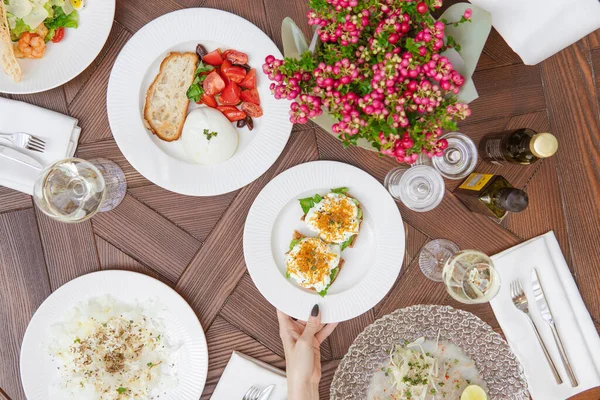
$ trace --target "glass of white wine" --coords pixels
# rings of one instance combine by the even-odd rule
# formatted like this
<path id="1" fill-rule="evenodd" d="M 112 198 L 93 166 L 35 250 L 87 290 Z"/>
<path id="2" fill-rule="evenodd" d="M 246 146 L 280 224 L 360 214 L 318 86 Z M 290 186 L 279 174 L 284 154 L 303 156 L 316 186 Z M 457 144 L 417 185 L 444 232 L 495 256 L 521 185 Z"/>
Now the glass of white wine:
<path id="1" fill-rule="evenodd" d="M 475 304 L 488 302 L 496 296 L 500 288 L 500 279 L 493 262 L 486 254 L 476 250 L 463 250 L 457 252 L 448 258 L 443 268 L 442 275 L 443 281 L 449 294 L 456 300 L 462 303 L 469 304 Z"/>
<path id="2" fill-rule="evenodd" d="M 70 158 L 56 162 L 45 169 L 35 183 L 33 196 L 36 206 L 47 215 L 62 222 L 73 223 L 85 221 L 97 213 L 109 211 L 119 205 L 126 193 L 127 186 L 125 176 L 121 168 L 115 163 L 109 160 L 100 158 L 87 161 L 82 159 Z"/>

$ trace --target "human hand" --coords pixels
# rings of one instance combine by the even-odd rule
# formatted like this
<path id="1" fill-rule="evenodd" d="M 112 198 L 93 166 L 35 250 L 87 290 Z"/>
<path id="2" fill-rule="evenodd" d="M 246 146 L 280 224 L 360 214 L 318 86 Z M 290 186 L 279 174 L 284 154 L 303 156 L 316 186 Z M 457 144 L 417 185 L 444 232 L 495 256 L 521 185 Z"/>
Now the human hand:
<path id="1" fill-rule="evenodd" d="M 318 387 L 321 378 L 320 345 L 334 330 L 337 324 L 320 324 L 321 317 L 319 307 L 316 303 L 307 322 L 293 320 L 291 317 L 278 310 L 277 313 L 279 322 L 280 334 L 284 347 L 287 369 L 288 391 L 288 400 L 319 400 Z"/>

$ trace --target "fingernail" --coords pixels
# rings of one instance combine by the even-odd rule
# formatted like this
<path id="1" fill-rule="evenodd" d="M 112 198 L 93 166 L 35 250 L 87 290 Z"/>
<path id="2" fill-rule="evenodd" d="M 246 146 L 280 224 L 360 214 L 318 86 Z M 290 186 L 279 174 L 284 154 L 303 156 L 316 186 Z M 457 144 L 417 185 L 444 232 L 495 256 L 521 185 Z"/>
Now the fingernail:
<path id="1" fill-rule="evenodd" d="M 316 303 L 312 309 L 311 314 L 311 316 L 315 317 L 318 316 L 319 312 L 319 305 L 317 304 Z"/>

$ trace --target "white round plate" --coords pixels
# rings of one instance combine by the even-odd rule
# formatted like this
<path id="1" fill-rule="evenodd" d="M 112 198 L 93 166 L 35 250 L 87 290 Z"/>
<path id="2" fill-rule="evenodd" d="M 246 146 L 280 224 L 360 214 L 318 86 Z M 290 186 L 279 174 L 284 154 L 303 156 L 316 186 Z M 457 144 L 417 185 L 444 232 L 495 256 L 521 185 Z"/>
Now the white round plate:
<path id="1" fill-rule="evenodd" d="M 178 385 L 160 398 L 166 400 L 196 400 L 200 397 L 206 380 L 208 368 L 208 351 L 204 332 L 195 313 L 183 298 L 171 288 L 156 279 L 135 272 L 115 270 L 107 270 L 88 274 L 75 279 L 65 284 L 51 294 L 36 311 L 29 324 L 22 343 L 20 358 L 20 373 L 26 397 L 30 400 L 59 400 L 49 398 L 49 390 L 56 377 L 56 364 L 52 361 L 52 357 L 44 347 L 44 343 L 48 343 L 49 328 L 54 324 L 62 322 L 66 313 L 81 302 L 94 297 L 109 295 L 119 301 L 129 304 L 143 303 L 149 300 L 156 300 L 167 309 L 158 315 L 164 320 L 166 334 L 183 343 L 178 350 L 175 363 L 177 369 Z"/>
<path id="2" fill-rule="evenodd" d="M 342 163 L 330 161 L 316 161 L 299 165 L 283 172 L 266 185 L 253 203 L 246 221 L 243 240 L 246 265 L 255 284 L 264 297 L 276 308 L 297 319 L 306 320 L 314 304 L 320 303 L 323 323 L 339 322 L 353 318 L 367 311 L 377 304 L 388 292 L 397 278 L 402 266 L 405 248 L 405 235 L 403 223 L 397 205 L 384 187 L 373 177 L 361 169 Z M 324 298 L 313 291 L 302 288 L 292 279 L 286 279 L 285 256 L 295 229 L 308 236 L 316 236 L 301 220 L 303 213 L 297 199 L 313 196 L 317 193 L 325 196 L 332 188 L 349 187 L 348 193 L 360 202 L 363 213 L 363 221 L 354 247 L 343 250 L 344 266 Z"/>
<path id="3" fill-rule="evenodd" d="M 100 53 L 108 37 L 111 30 L 115 13 L 115 0 L 87 0 L 84 8 L 78 11 L 80 20 L 78 29 L 66 28 L 64 38 L 61 42 L 56 44 L 51 42 L 47 43 L 47 47 L 43 58 L 35 60 L 23 59 L 18 60 L 22 70 L 22 78 L 21 82 L 15 82 L 0 67 L 0 92 L 4 93 L 21 94 L 42 92 L 59 86 L 73 79 L 87 68 Z"/>
<path id="4" fill-rule="evenodd" d="M 109 120 L 113 135 L 120 149 L 132 166 L 150 181 L 168 190 L 186 195 L 209 196 L 230 192 L 245 186 L 259 177 L 274 163 L 287 143 L 292 127 L 289 117 L 289 102 L 274 99 L 270 92 L 268 77 L 262 73 L 262 64 L 269 53 L 281 59 L 281 54 L 269 37 L 258 28 L 241 17 L 219 10 L 203 8 L 190 8 L 167 14 L 149 23 L 137 32 L 122 50 L 111 72 L 107 96 L 107 107 Z M 180 140 L 172 142 L 166 142 L 159 139 L 144 127 L 142 113 L 147 90 L 159 71 L 160 64 L 169 52 L 194 52 L 200 42 L 209 52 L 218 47 L 223 50 L 232 49 L 247 53 L 249 58 L 248 64 L 257 70 L 257 86 L 264 115 L 254 119 L 254 128 L 251 132 L 246 128 L 238 129 L 240 139 L 238 148 L 233 157 L 222 163 L 214 165 L 201 165 L 188 161 Z M 190 110 L 198 105 L 190 104 Z"/>

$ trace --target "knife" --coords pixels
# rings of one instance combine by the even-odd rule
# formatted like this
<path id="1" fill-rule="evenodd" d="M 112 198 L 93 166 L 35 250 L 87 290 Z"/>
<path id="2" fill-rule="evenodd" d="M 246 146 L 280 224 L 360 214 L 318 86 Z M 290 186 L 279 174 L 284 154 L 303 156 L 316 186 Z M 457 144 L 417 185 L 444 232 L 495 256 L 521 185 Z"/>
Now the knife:
<path id="1" fill-rule="evenodd" d="M 551 329 L 564 366 L 569 376 L 572 387 L 578 387 L 578 382 L 575 376 L 567 355 L 558 331 L 555 324 L 553 316 L 545 295 L 537 270 L 534 268 L 531 273 L 532 277 L 532 285 L 534 297 L 542 318 L 548 323 Z"/>
<path id="2" fill-rule="evenodd" d="M 32 157 L 26 154 L 9 147 L 0 145 L 0 155 L 12 160 L 28 166 L 38 170 L 42 170 L 42 165 L 39 161 Z"/>
<path id="3" fill-rule="evenodd" d="M 270 397 L 275 385 L 271 385 L 267 387 L 259 394 L 258 400 L 268 400 Z"/>

